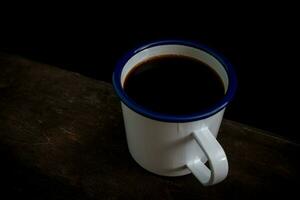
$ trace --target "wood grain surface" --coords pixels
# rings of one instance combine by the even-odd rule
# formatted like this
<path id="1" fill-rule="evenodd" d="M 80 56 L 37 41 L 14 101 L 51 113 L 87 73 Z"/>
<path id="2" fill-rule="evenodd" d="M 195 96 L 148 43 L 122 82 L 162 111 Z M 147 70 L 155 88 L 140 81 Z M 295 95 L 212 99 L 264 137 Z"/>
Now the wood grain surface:
<path id="1" fill-rule="evenodd" d="M 0 54 L 0 195 L 0 199 L 19 199 L 23 198 L 36 199 L 248 199 L 264 197 L 291 197 L 299 192 L 299 145 L 275 136 L 264 131 L 228 120 L 223 121 L 218 138 L 227 153 L 230 169 L 227 179 L 218 185 L 210 187 L 204 187 L 191 175 L 179 177 L 166 177 L 158 176 L 148 172 L 137 165 L 131 157 L 128 151 L 119 102 L 110 84 L 88 78 L 76 73 L 65 71 L 55 67 L 39 63 L 15 56 Z"/>

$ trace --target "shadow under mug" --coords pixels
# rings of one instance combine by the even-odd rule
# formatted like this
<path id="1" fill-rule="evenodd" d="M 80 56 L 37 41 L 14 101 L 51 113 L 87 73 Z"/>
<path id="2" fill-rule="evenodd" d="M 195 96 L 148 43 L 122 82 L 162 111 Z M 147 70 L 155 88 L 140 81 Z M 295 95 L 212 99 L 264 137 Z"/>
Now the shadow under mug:
<path id="1" fill-rule="evenodd" d="M 136 162 L 145 169 L 156 174 L 166 176 L 179 176 L 191 173 L 204 185 L 213 185 L 225 179 L 228 173 L 228 163 L 227 158 L 223 149 L 216 139 L 223 116 L 226 107 L 233 97 L 236 89 L 236 78 L 234 70 L 228 62 L 221 56 L 205 46 L 190 41 L 174 40 L 166 40 L 150 43 L 133 50 L 126 54 L 118 64 L 113 74 L 113 82 L 114 88 L 121 101 L 123 116 L 124 120 L 129 151 Z M 226 92 L 223 98 L 210 108 L 206 110 L 188 115 L 171 115 L 159 113 L 151 111 L 136 103 L 127 95 L 123 89 L 123 85 L 126 77 L 131 70 L 139 63 L 156 56 L 165 55 L 171 55 L 182 55 L 195 58 L 205 63 L 215 71 L 221 79 L 225 87 Z M 209 168 L 204 165 L 208 161 Z"/>

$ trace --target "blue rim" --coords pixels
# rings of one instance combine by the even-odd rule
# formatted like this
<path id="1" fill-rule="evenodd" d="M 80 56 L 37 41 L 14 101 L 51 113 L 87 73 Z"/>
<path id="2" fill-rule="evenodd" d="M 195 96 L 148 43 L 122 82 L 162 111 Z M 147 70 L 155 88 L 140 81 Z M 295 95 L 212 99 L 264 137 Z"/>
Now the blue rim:
<path id="1" fill-rule="evenodd" d="M 136 112 L 142 115 L 156 120 L 168 122 L 189 122 L 203 119 L 207 118 L 212 115 L 223 109 L 232 99 L 235 93 L 237 86 L 237 81 L 235 72 L 231 64 L 222 56 L 218 53 L 204 45 L 195 42 L 182 40 L 160 40 L 162 41 L 157 41 L 144 45 L 133 50 L 128 52 L 117 64 L 113 74 L 112 80 L 115 91 L 123 103 Z M 181 45 L 193 47 L 204 51 L 215 57 L 223 66 L 227 73 L 229 79 L 229 83 L 227 91 L 224 97 L 214 105 L 206 110 L 187 115 L 171 115 L 155 112 L 148 109 L 134 102 L 124 91 L 121 84 L 121 75 L 123 68 L 129 59 L 136 54 L 145 49 L 152 47 L 164 45 L 171 45 L 169 44 Z"/>

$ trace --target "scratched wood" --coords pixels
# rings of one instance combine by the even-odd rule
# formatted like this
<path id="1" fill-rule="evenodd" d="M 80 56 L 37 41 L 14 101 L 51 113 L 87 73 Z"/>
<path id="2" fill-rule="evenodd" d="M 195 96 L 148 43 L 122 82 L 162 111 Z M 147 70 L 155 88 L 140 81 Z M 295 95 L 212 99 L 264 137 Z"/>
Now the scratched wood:
<path id="1" fill-rule="evenodd" d="M 291 197 L 297 193 L 299 174 L 299 145 L 289 141 L 270 135 L 264 131 L 228 120 L 223 121 L 219 135 L 219 140 L 227 153 L 230 169 L 228 177 L 224 182 L 212 187 L 204 187 L 191 175 L 173 178 L 157 176 L 146 171 L 137 165 L 130 156 L 128 152 L 119 102 L 114 93 L 110 84 L 90 79 L 78 74 L 62 70 L 55 67 L 35 62 L 19 57 L 0 54 L 0 61 L 0 199 L 28 198 L 33 199 L 249 199 L 263 197 Z"/>

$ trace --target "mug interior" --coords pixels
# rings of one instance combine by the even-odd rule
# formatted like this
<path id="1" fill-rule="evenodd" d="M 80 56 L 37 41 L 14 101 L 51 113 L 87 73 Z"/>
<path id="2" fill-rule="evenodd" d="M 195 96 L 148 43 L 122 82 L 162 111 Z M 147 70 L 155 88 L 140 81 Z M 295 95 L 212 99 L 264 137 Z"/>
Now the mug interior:
<path id="1" fill-rule="evenodd" d="M 144 116 L 155 120 L 167 122 L 173 122 L 178 123 L 195 121 L 205 119 L 223 110 L 232 99 L 235 93 L 237 86 L 237 79 L 234 70 L 229 62 L 219 54 L 211 49 L 195 42 L 179 40 L 163 40 L 147 44 L 128 52 L 118 63 L 114 71 L 112 79 L 113 85 L 116 93 L 119 97 L 123 104 L 132 110 Z M 157 56 L 170 55 L 181 55 L 197 59 L 211 67 L 218 75 L 221 79 L 224 85 L 225 91 L 224 97 L 211 107 L 199 112 L 183 115 L 175 115 L 158 113 L 148 109 L 143 106 L 136 103 L 127 95 L 123 88 L 126 77 L 131 70 L 139 64 L 139 63 Z"/>
<path id="2" fill-rule="evenodd" d="M 120 80 L 121 78 L 121 84 L 123 88 L 126 77 L 133 68 L 139 64 L 139 63 L 157 56 L 168 55 L 180 55 L 190 57 L 197 59 L 206 64 L 218 74 L 222 81 L 225 89 L 225 94 L 228 88 L 229 80 L 227 73 L 222 63 L 213 56 L 203 50 L 196 48 L 188 46 L 175 44 L 168 44 L 164 45 L 156 46 L 147 48 L 139 52 L 133 56 L 127 61 L 122 70 Z"/>

